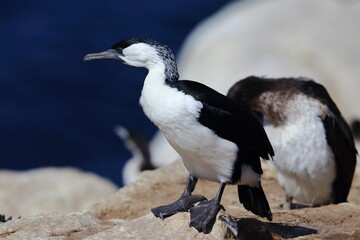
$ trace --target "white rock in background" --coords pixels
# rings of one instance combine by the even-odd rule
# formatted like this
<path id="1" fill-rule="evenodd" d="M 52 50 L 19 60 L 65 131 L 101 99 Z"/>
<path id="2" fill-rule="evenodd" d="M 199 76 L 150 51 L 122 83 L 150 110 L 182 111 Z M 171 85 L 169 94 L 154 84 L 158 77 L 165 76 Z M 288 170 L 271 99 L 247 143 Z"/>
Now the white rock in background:
<path id="1" fill-rule="evenodd" d="M 6 217 L 12 216 L 14 218 L 27 216 L 35 214 L 57 212 L 65 213 L 82 210 L 107 197 L 118 189 L 113 183 L 94 174 L 85 172 L 72 168 L 40 168 L 23 172 L 2 170 L 0 172 L 0 214 L 5 214 Z"/>
<path id="2" fill-rule="evenodd" d="M 338 0 L 247 0 L 230 3 L 218 12 L 201 23 L 188 37 L 180 52 L 178 61 L 180 78 L 199 81 L 225 94 L 232 85 L 239 80 L 250 75 L 273 77 L 292 77 L 305 76 L 314 79 L 325 86 L 348 121 L 355 117 L 360 118 L 360 109 L 357 104 L 360 100 L 360 38 L 360 2 L 355 0 L 342 1 Z M 157 142 L 158 146 L 157 151 L 166 152 L 170 146 L 164 138 L 162 144 Z M 170 154 L 161 158 L 170 161 L 175 159 L 176 155 Z"/>
<path id="3" fill-rule="evenodd" d="M 249 75 L 265 75 L 269 77 L 300 76 L 307 76 L 325 85 L 346 117 L 360 117 L 360 108 L 354 106 L 354 102 L 359 102 L 360 82 L 358 78 L 360 74 L 360 49 L 357 45 L 360 41 L 360 2 L 352 0 L 347 1 L 331 0 L 274 0 L 268 1 L 258 0 L 237 1 L 227 6 L 198 26 L 187 39 L 180 53 L 179 62 L 180 78 L 191 79 L 205 83 L 225 93 L 234 82 Z"/>

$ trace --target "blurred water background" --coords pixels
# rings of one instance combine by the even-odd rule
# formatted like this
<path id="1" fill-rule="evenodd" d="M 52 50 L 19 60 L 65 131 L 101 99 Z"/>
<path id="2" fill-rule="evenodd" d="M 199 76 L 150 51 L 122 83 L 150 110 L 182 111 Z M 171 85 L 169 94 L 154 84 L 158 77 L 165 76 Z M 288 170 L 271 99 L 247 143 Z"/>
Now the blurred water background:
<path id="1" fill-rule="evenodd" d="M 3 0 L 0 9 L 0 169 L 22 170 L 48 166 L 71 166 L 96 173 L 111 180 L 118 185 L 122 186 L 121 169 L 130 155 L 113 131 L 114 126 L 119 124 L 140 131 L 149 138 L 154 134 L 156 128 L 144 115 L 138 103 L 143 82 L 146 73 L 145 69 L 133 68 L 111 61 L 97 61 L 85 63 L 81 60 L 86 53 L 106 50 L 119 40 L 132 37 L 146 37 L 155 39 L 166 44 L 173 49 L 176 55 L 184 40 L 194 26 L 228 2 L 223 0 L 184 0 L 166 1 L 162 0 L 148 1 L 143 0 L 123 1 L 110 0 L 98 1 L 72 1 L 68 0 L 58 1 L 17 1 Z"/>

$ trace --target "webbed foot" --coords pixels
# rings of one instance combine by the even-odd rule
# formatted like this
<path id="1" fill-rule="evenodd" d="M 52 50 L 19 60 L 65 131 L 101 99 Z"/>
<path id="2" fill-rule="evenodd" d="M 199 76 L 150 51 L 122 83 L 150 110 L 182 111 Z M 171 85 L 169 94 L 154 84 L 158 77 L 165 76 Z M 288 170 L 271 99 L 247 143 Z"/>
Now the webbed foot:
<path id="1" fill-rule="evenodd" d="M 199 195 L 190 195 L 184 196 L 184 195 L 174 202 L 170 204 L 161 206 L 154 208 L 151 209 L 152 213 L 157 217 L 163 219 L 170 216 L 175 214 L 178 212 L 185 212 L 187 211 L 194 206 L 195 203 L 206 200 L 205 196 Z"/>
<path id="2" fill-rule="evenodd" d="M 190 209 L 191 217 L 190 223 L 189 227 L 193 227 L 196 229 L 200 232 L 207 234 L 211 232 L 214 224 L 216 220 L 216 216 L 218 212 L 222 209 L 224 209 L 222 205 L 220 205 L 216 199 L 211 199 L 213 200 L 200 202 L 199 205 L 195 206 Z"/>

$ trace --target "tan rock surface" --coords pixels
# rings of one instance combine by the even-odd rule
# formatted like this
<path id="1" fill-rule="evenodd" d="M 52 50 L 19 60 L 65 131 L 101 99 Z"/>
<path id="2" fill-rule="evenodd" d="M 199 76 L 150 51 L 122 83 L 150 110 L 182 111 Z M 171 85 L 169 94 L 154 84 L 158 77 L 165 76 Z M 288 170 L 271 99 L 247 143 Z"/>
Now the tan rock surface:
<path id="1" fill-rule="evenodd" d="M 160 205 L 166 204 L 179 198 L 184 189 L 188 177 L 188 173 L 181 161 L 176 162 L 163 167 L 155 175 L 153 171 L 148 171 L 142 172 L 137 181 L 124 187 L 104 201 L 98 203 L 92 208 L 99 218 L 104 219 L 114 218 L 131 219 L 150 213 L 150 208 Z M 265 164 L 262 184 L 265 192 L 273 190 L 281 194 L 268 195 L 268 199 L 272 208 L 277 207 L 285 197 L 280 188 L 276 182 L 274 169 L 269 164 Z M 199 180 L 196 188 L 193 194 L 200 194 L 205 196 L 209 199 L 214 198 L 220 184 L 207 181 Z M 222 203 L 225 207 L 229 206 L 238 205 L 237 192 L 236 186 L 226 186 Z"/>
<path id="2" fill-rule="evenodd" d="M 216 222 L 211 233 L 206 235 L 198 232 L 193 228 L 189 228 L 189 213 L 179 213 L 172 217 L 167 218 L 163 220 L 156 218 L 150 213 L 142 217 L 132 220 L 125 221 L 105 231 L 90 236 L 85 240 L 110 239 L 154 239 L 161 240 L 176 239 L 181 240 L 202 239 L 206 240 L 223 239 L 226 232 L 224 225 L 219 221 Z"/>
<path id="3" fill-rule="evenodd" d="M 119 189 L 113 183 L 94 174 L 81 171 L 74 168 L 39 168 L 34 170 L 24 171 L 14 171 L 0 170 L 0 213 L 17 218 L 19 216 L 27 216 L 35 214 L 57 212 L 63 212 L 63 213 L 83 210 L 88 207 L 115 192 Z"/>
<path id="4" fill-rule="evenodd" d="M 282 210 L 279 205 L 283 203 L 285 197 L 281 187 L 278 186 L 274 170 L 271 166 L 267 165 L 264 172 L 262 183 L 269 202 L 273 212 L 273 223 L 286 224 L 319 230 L 318 234 L 301 237 L 300 239 L 337 239 L 336 236 L 357 236 L 360 231 L 360 181 L 359 168 L 356 172 L 353 185 L 349 197 L 349 203 L 312 208 L 308 208 L 295 210 Z M 121 189 L 105 201 L 97 204 L 92 209 L 98 217 L 105 219 L 116 218 L 133 219 L 145 214 L 148 214 L 151 208 L 160 205 L 165 204 L 177 199 L 184 189 L 187 177 L 187 172 L 180 161 L 177 161 L 156 171 L 150 171 L 142 173 L 136 182 Z M 222 202 L 228 213 L 238 218 L 246 217 L 255 218 L 262 220 L 244 209 L 237 199 L 236 186 L 228 186 L 225 190 Z M 195 193 L 204 195 L 208 198 L 212 198 L 215 194 L 219 184 L 206 181 L 199 181 Z M 146 201 L 141 200 L 141 204 L 137 206 L 138 199 L 146 199 Z M 275 239 L 286 239 L 279 236 L 274 235 Z M 116 208 L 116 212 L 111 210 Z M 168 177 L 171 172 L 171 178 Z"/>
<path id="5" fill-rule="evenodd" d="M 148 171 L 141 174 L 139 180 L 121 189 L 106 200 L 91 207 L 88 212 L 79 212 L 64 214 L 37 215 L 9 221 L 0 225 L 0 239 L 47 239 L 66 240 L 85 239 L 91 240 L 100 239 L 217 239 L 222 239 L 225 234 L 224 226 L 220 221 L 216 221 L 213 232 L 208 235 L 197 233 L 193 228 L 189 228 L 189 213 L 180 213 L 163 220 L 154 217 L 150 212 L 151 208 L 159 205 L 168 203 L 176 199 L 182 193 L 187 177 L 187 173 L 180 160 L 169 165 L 154 171 Z M 298 234 L 303 231 L 317 230 L 318 233 L 300 237 L 296 239 L 358 239 L 360 235 L 360 216 L 359 171 L 357 170 L 354 183 L 349 198 L 349 203 L 312 208 L 293 210 L 283 210 L 278 206 L 282 203 L 284 194 L 276 182 L 275 176 L 271 167 L 266 166 L 263 178 L 263 186 L 273 211 L 273 219 L 272 226 L 278 229 L 283 235 L 272 234 L 275 239 L 286 239 L 284 234 Z M 238 201 L 235 187 L 227 186 L 222 202 L 226 209 L 226 212 L 237 218 L 256 218 L 270 224 L 265 220 L 258 218 L 243 208 Z M 218 184 L 205 181 L 200 181 L 197 187 L 196 192 L 210 198 L 217 192 Z M 287 230 L 286 225 L 292 226 L 292 230 Z"/>
<path id="6" fill-rule="evenodd" d="M 68 214 L 54 213 L 46 215 L 37 215 L 21 218 L 22 219 L 13 220 L 0 224 L 0 239 L 6 239 L 10 240 L 17 239 L 50 239 L 54 240 L 73 239 L 83 239 L 87 236 L 100 231 L 103 231 L 111 227 L 111 223 L 101 221 L 89 213 L 79 212 Z"/>

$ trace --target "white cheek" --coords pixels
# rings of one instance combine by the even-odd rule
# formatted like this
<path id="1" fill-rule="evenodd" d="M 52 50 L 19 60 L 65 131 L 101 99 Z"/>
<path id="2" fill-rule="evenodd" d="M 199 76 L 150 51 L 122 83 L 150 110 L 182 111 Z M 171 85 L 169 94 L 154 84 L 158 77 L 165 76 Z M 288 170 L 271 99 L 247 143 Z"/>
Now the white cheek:
<path id="1" fill-rule="evenodd" d="M 142 43 L 137 43 L 139 44 L 134 44 L 128 47 L 123 50 L 124 57 L 122 59 L 124 60 L 126 64 L 137 67 L 143 67 L 148 68 L 152 66 L 152 65 L 156 63 L 161 62 L 161 60 L 157 53 L 156 49 L 146 44 Z"/>
<path id="2" fill-rule="evenodd" d="M 136 67 L 146 67 L 146 65 L 144 61 L 136 60 L 130 58 L 124 57 L 123 59 L 125 64 Z"/>

